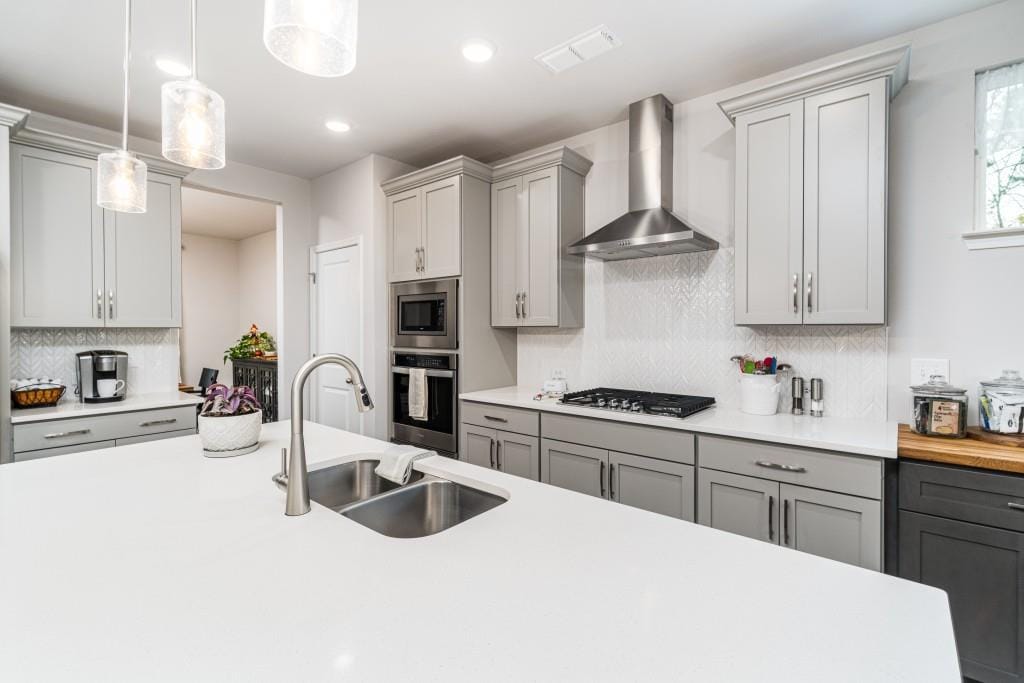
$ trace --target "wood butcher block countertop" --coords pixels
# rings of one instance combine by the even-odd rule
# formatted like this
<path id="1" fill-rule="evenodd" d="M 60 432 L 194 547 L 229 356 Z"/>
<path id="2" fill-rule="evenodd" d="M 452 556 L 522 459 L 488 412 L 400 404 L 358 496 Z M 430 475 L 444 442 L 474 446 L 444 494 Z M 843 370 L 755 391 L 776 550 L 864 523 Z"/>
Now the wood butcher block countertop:
<path id="1" fill-rule="evenodd" d="M 1015 473 L 1024 474 L 1024 439 L 994 435 L 990 436 L 983 433 L 976 427 L 968 427 L 968 437 L 961 439 L 925 436 L 914 433 L 907 424 L 900 424 L 898 435 L 898 457 Z"/>

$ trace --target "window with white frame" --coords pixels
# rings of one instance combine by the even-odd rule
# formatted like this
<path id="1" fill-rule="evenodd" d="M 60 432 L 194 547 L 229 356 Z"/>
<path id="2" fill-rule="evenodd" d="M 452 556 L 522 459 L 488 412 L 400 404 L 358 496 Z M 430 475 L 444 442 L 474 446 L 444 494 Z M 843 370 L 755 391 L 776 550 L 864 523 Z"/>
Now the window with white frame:
<path id="1" fill-rule="evenodd" d="M 980 72 L 976 76 L 976 210 L 975 231 L 985 231 L 1024 229 L 1024 61 Z"/>

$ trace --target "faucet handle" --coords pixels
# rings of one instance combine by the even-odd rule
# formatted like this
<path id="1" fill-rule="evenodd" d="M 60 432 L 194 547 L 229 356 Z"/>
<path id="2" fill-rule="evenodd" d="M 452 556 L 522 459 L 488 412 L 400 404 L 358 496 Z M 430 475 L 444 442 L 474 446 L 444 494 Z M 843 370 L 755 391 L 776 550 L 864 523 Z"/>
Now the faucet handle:
<path id="1" fill-rule="evenodd" d="M 288 451 L 286 447 L 281 447 L 281 469 L 280 473 L 283 475 L 287 475 Z"/>

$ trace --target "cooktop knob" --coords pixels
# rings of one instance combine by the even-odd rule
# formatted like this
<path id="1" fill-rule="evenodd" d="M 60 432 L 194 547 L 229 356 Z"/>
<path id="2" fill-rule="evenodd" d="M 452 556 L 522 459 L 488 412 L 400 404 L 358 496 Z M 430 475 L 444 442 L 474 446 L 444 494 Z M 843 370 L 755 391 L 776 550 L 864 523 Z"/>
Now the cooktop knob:
<path id="1" fill-rule="evenodd" d="M 605 407 L 606 403 L 605 399 L 601 398 L 598 398 L 596 404 L 599 407 Z"/>
<path id="2" fill-rule="evenodd" d="M 640 412 L 642 408 L 642 405 L 638 402 L 634 401 L 631 406 L 631 410 L 635 412 Z"/>
<path id="3" fill-rule="evenodd" d="M 618 404 L 619 403 L 617 399 L 611 399 L 608 403 L 608 407 L 613 408 L 617 408 Z"/>

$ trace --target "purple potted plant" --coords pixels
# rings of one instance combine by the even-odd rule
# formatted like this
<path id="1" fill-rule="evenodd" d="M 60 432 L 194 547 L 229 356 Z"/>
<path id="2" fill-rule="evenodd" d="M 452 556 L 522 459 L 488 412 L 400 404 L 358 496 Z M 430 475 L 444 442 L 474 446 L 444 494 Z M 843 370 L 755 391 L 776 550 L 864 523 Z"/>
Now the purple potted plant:
<path id="1" fill-rule="evenodd" d="M 261 407 L 252 388 L 247 386 L 228 387 L 222 384 L 213 384 L 207 390 L 198 421 L 199 432 L 205 455 L 209 457 L 227 457 L 246 454 L 258 449 L 262 423 L 262 414 Z"/>

